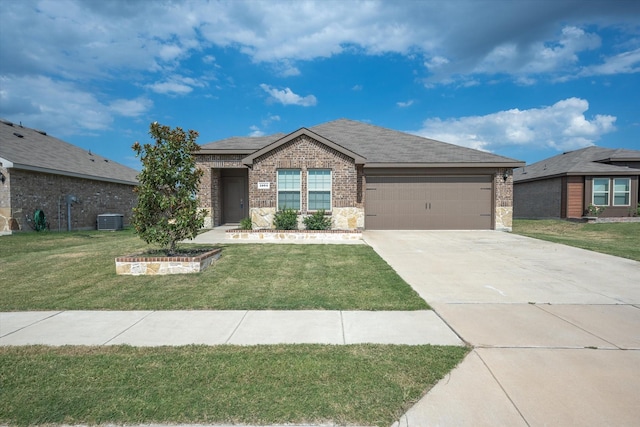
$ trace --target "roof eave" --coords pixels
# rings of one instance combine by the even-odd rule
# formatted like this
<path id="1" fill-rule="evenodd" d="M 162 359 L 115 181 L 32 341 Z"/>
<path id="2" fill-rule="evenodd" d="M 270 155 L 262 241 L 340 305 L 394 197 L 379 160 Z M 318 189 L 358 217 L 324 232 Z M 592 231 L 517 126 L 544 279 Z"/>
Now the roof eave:
<path id="1" fill-rule="evenodd" d="M 604 163 L 611 164 L 615 162 L 638 162 L 640 161 L 640 157 L 609 157 L 611 158 L 600 159 L 595 161 L 599 163 Z"/>
<path id="2" fill-rule="evenodd" d="M 140 183 L 137 181 L 133 181 L 103 177 L 93 175 L 89 175 L 83 174 L 60 170 L 57 170 L 28 165 L 12 163 L 10 168 L 50 174 L 66 176 L 97 181 L 109 182 L 113 183 L 131 185 L 137 186 Z"/>
<path id="3" fill-rule="evenodd" d="M 257 150 L 253 149 L 204 149 L 204 148 L 192 153 L 193 155 L 205 154 L 209 155 L 213 154 L 222 155 L 245 155 L 253 153 Z"/>
<path id="4" fill-rule="evenodd" d="M 547 179 L 549 179 L 566 176 L 636 176 L 636 175 L 640 176 L 640 169 L 627 169 L 629 170 L 611 171 L 602 171 L 594 172 L 592 171 L 588 172 L 572 171 L 553 174 L 535 176 L 530 178 L 526 177 L 514 177 L 514 183 L 533 181 Z"/>
<path id="5" fill-rule="evenodd" d="M 429 162 L 415 163 L 393 162 L 371 162 L 364 165 L 365 168 L 466 168 L 470 167 L 479 168 L 494 168 L 498 167 L 503 168 L 516 168 L 525 166 L 525 162 L 512 161 L 510 162 Z"/>

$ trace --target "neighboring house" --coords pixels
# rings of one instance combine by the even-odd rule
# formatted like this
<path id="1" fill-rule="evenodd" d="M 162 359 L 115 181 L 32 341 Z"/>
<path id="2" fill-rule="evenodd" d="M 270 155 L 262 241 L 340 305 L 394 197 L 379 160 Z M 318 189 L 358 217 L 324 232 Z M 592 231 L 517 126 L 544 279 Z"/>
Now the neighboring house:
<path id="1" fill-rule="evenodd" d="M 137 184 L 137 171 L 86 150 L 50 136 L 44 132 L 1 120 L 0 125 L 0 232 L 4 233 L 21 230 L 28 231 L 34 226 L 34 214 L 37 209 L 43 212 L 51 230 L 84 229 L 96 229 L 97 214 L 123 214 L 123 224 L 128 224 L 137 199 L 133 189 Z"/>
<path id="2" fill-rule="evenodd" d="M 355 121 L 340 119 L 290 133 L 259 137 L 235 137 L 203 145 L 196 155 L 197 166 L 205 172 L 199 193 L 201 206 L 206 212 L 206 227 L 238 222 L 247 216 L 252 219 L 254 228 L 263 229 L 272 228 L 274 213 L 284 208 L 293 208 L 303 216 L 321 209 L 331 214 L 333 229 L 487 229 L 510 230 L 512 225 L 512 169 L 525 164 L 513 159 L 420 137 Z"/>
<path id="3" fill-rule="evenodd" d="M 636 212 L 639 199 L 640 150 L 610 149 L 593 146 L 561 154 L 519 169 L 514 170 L 514 218 L 578 218 L 589 215 L 587 211 L 590 205 L 605 208 L 600 217 L 624 217 L 633 216 Z"/>

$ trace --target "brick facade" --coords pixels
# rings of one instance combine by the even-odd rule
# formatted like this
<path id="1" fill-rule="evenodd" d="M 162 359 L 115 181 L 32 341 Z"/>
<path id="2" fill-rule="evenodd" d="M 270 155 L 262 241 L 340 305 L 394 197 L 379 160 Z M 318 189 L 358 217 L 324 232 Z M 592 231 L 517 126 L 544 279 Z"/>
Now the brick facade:
<path id="1" fill-rule="evenodd" d="M 254 222 L 259 228 L 271 228 L 273 215 L 277 209 L 277 169 L 301 169 L 301 214 L 307 214 L 307 169 L 330 169 L 332 173 L 332 208 L 340 223 L 357 226 L 362 226 L 363 220 L 354 221 L 353 216 L 363 216 L 364 204 L 363 190 L 364 174 L 362 166 L 356 167 L 354 160 L 343 154 L 305 135 L 303 135 L 255 159 L 251 168 L 247 168 L 242 162 L 243 155 L 207 154 L 196 154 L 196 166 L 204 171 L 198 194 L 201 208 L 205 211 L 205 228 L 222 225 L 222 178 L 225 169 L 236 169 L 241 168 L 247 170 L 250 214 Z M 269 182 L 269 189 L 258 189 L 258 182 Z M 349 217 L 342 221 L 343 214 Z"/>
<path id="2" fill-rule="evenodd" d="M 235 154 L 227 155 L 222 155 L 196 154 L 196 167 L 200 169 L 204 172 L 200 182 L 200 186 L 198 192 L 198 197 L 200 201 L 200 208 L 206 212 L 204 228 L 210 228 L 221 225 L 222 217 L 222 208 L 221 204 L 222 190 L 221 169 L 230 168 L 241 168 L 246 169 L 246 166 L 242 164 L 242 155 Z"/>
<path id="3" fill-rule="evenodd" d="M 134 186 L 130 185 L 22 170 L 11 168 L 10 172 L 6 169 L 1 169 L 6 181 L 0 185 L 0 231 L 30 231 L 34 212 L 39 209 L 44 212 L 50 229 L 66 231 L 68 226 L 66 196 L 71 195 L 76 196 L 79 202 L 71 204 L 71 230 L 96 229 L 97 215 L 108 213 L 124 214 L 123 222 L 127 226 L 130 222 L 133 207 L 137 204 L 137 197 L 133 191 Z"/>
<path id="4" fill-rule="evenodd" d="M 436 175 L 492 175 L 493 228 L 497 230 L 510 231 L 512 227 L 514 201 L 512 168 L 460 168 L 445 168 L 413 169 L 403 168 L 365 169 L 363 164 L 357 164 L 354 158 L 306 134 L 301 134 L 267 151 L 262 151 L 255 157 L 241 154 L 196 154 L 196 163 L 204 172 L 198 196 L 201 208 L 206 211 L 205 229 L 221 225 L 223 217 L 221 202 L 223 198 L 222 178 L 228 174 L 230 169 L 244 169 L 247 178 L 249 215 L 255 229 L 267 229 L 273 227 L 273 218 L 278 208 L 277 170 L 282 169 L 297 169 L 301 171 L 300 206 L 300 219 L 309 213 L 307 199 L 307 171 L 311 169 L 330 169 L 332 173 L 331 204 L 332 229 L 364 229 L 366 175 L 379 173 L 423 176 Z M 241 162 L 246 156 L 253 161 L 249 168 Z"/>
<path id="5" fill-rule="evenodd" d="M 362 194 L 362 189 L 357 187 L 362 181 L 359 171 L 356 167 L 353 159 L 320 143 L 305 135 L 303 135 L 254 160 L 253 168 L 249 171 L 249 201 L 251 207 L 264 208 L 277 208 L 277 169 L 301 169 L 301 214 L 307 214 L 307 170 L 312 169 L 330 169 L 332 173 L 332 187 L 331 204 L 332 208 L 355 207 L 364 208 L 362 200 L 358 201 L 358 194 Z M 266 190 L 258 189 L 258 182 L 270 182 L 270 188 Z"/>

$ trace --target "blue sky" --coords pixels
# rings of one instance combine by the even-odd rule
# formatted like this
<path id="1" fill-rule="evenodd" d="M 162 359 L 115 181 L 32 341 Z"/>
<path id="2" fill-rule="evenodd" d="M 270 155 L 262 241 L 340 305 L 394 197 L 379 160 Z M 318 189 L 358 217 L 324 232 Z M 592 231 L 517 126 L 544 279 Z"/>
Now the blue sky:
<path id="1" fill-rule="evenodd" d="M 290 132 L 340 118 L 347 118 L 512 157 L 529 164 L 558 153 L 596 144 L 603 147 L 640 149 L 640 0 L 587 0 L 315 1 L 292 1 L 2 0 L 0 13 L 0 117 L 38 129 L 137 169 L 141 168 L 130 147 L 135 141 L 149 142 L 148 127 L 152 121 L 199 131 L 198 143 L 204 144 L 229 137 Z"/>

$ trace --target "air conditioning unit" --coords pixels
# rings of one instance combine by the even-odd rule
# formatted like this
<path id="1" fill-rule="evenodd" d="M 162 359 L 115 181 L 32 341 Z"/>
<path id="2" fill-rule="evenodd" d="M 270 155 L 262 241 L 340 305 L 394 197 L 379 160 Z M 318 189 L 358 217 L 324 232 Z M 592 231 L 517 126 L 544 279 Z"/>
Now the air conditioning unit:
<path id="1" fill-rule="evenodd" d="M 97 216 L 97 230 L 104 230 L 109 231 L 122 230 L 123 228 L 123 214 L 102 214 Z"/>

